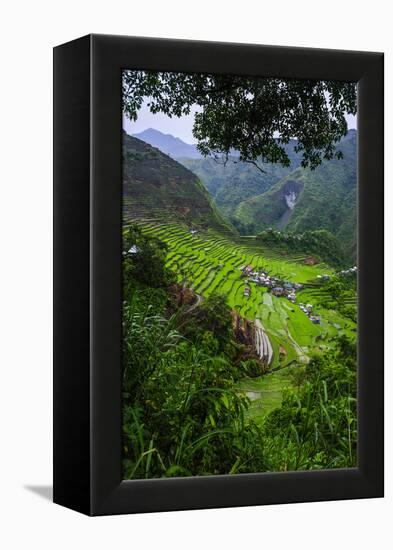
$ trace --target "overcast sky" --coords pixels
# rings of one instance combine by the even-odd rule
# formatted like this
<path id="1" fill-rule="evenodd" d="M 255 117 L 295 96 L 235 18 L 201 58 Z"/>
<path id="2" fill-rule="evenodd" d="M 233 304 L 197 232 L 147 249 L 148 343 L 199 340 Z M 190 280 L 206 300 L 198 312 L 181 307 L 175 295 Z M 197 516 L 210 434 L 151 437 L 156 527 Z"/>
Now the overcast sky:
<path id="1" fill-rule="evenodd" d="M 129 134 L 134 134 L 139 133 L 146 129 L 151 128 L 161 131 L 162 133 L 169 134 L 179 138 L 186 143 L 195 143 L 192 133 L 193 120 L 196 108 L 191 109 L 190 115 L 179 118 L 175 117 L 170 118 L 162 113 L 152 114 L 144 103 L 138 114 L 138 118 L 136 122 L 132 122 L 123 116 L 123 129 Z M 356 116 L 351 115 L 347 115 L 348 128 L 356 128 Z"/>

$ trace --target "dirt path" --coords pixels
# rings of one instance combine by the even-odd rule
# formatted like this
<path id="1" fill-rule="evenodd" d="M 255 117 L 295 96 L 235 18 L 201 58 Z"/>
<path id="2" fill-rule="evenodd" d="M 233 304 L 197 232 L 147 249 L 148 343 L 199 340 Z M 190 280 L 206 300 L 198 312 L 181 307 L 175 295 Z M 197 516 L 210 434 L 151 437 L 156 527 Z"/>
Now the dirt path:
<path id="1" fill-rule="evenodd" d="M 291 334 L 288 328 L 286 330 L 288 337 L 291 341 L 292 342 L 298 356 L 298 361 L 301 363 L 305 364 L 309 362 L 309 358 L 304 352 L 304 351 L 294 339 Z"/>
<path id="2" fill-rule="evenodd" d="M 192 304 L 188 310 L 185 312 L 188 314 L 192 312 L 196 307 L 198 307 L 203 298 L 201 295 L 197 294 L 196 293 L 197 299 L 194 304 Z"/>

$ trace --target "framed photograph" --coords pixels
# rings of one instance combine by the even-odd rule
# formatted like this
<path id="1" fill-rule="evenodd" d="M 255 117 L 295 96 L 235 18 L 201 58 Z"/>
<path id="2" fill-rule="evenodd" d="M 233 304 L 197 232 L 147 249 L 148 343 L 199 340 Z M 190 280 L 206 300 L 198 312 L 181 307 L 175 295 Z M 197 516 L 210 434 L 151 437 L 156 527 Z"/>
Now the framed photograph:
<path id="1" fill-rule="evenodd" d="M 383 497 L 383 54 L 377 53 L 90 35 L 54 48 L 54 502 L 90 515 L 97 515 L 377 497 Z"/>

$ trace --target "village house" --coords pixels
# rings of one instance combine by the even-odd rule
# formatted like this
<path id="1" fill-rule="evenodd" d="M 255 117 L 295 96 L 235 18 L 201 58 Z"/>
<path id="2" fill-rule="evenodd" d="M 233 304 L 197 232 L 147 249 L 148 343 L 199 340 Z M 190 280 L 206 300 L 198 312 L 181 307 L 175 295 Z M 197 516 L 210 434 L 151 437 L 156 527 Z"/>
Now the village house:
<path id="1" fill-rule="evenodd" d="M 132 255 L 136 254 L 141 251 L 141 249 L 135 245 L 132 245 L 128 251 L 127 250 L 127 254 L 131 254 Z"/>
<path id="2" fill-rule="evenodd" d="M 273 295 L 278 296 L 283 296 L 284 294 L 284 289 L 281 287 L 273 287 L 271 291 Z"/>
<path id="3" fill-rule="evenodd" d="M 352 266 L 354 267 L 345 270 L 341 270 L 339 273 L 339 274 L 344 275 L 349 275 L 357 272 L 357 266 Z"/>
<path id="4" fill-rule="evenodd" d="M 321 321 L 320 316 L 316 315 L 312 315 L 313 307 L 310 303 L 305 305 L 303 303 L 299 303 L 299 308 L 309 317 L 310 321 L 314 324 L 320 324 Z"/>
<path id="5" fill-rule="evenodd" d="M 330 280 L 330 276 L 326 274 L 322 275 L 317 275 L 317 278 L 322 280 L 324 281 L 328 281 Z"/>
<path id="6" fill-rule="evenodd" d="M 310 315 L 310 319 L 313 324 L 320 324 L 320 318 L 321 317 L 317 316 Z"/>
<path id="7" fill-rule="evenodd" d="M 250 295 L 251 289 L 249 287 L 245 287 L 244 290 L 244 296 L 249 297 Z"/>

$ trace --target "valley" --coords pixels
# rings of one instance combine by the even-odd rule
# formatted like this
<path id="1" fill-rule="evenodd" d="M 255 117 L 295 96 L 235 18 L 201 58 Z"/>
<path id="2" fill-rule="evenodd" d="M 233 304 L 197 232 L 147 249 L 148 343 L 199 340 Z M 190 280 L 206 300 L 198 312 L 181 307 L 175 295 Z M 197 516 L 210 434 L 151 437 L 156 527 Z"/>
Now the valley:
<path id="1" fill-rule="evenodd" d="M 280 404 L 282 392 L 292 379 L 288 374 L 291 370 L 307 363 L 310 356 L 330 350 L 335 338 L 341 335 L 352 337 L 356 334 L 356 323 L 336 310 L 317 305 L 318 324 L 314 324 L 302 309 L 304 303 L 314 307 L 324 292 L 323 278 L 335 276 L 335 269 L 318 259 L 314 265 L 309 265 L 305 251 L 294 252 L 290 246 L 284 249 L 273 242 L 267 243 L 252 236 L 240 236 L 217 209 L 197 176 L 161 151 L 136 138 L 124 134 L 124 174 L 123 227 L 136 223 L 146 235 L 158 238 L 168 246 L 166 265 L 175 273 L 178 282 L 188 286 L 201 297 L 207 297 L 213 293 L 223 294 L 229 306 L 241 316 L 256 325 L 255 334 L 257 355 L 261 355 L 261 345 L 271 349 L 268 374 L 256 379 L 241 382 L 240 387 L 253 387 L 252 411 L 259 417 Z M 258 213 L 262 227 L 276 223 L 281 227 L 284 219 L 295 215 L 296 204 L 307 184 L 304 171 L 298 168 L 264 193 L 263 211 Z M 243 266 L 250 266 L 255 272 L 264 271 L 278 280 L 302 285 L 301 290 L 296 292 L 295 304 L 281 296 L 277 296 L 266 286 L 260 286 L 242 274 Z M 246 219 L 253 219 L 253 204 L 259 200 L 258 196 L 238 205 L 237 210 Z M 164 136 L 166 147 L 174 146 L 168 136 Z M 196 159 L 185 163 L 192 166 L 199 162 L 208 162 Z M 286 169 L 274 167 L 280 176 Z M 247 167 L 252 169 L 255 177 L 258 172 L 254 167 Z M 157 140 L 157 132 L 149 135 Z"/>
<path id="2" fill-rule="evenodd" d="M 256 234 L 269 227 L 283 231 L 299 233 L 309 230 L 325 229 L 338 238 L 344 254 L 354 263 L 356 262 L 356 168 L 357 130 L 349 130 L 338 145 L 338 150 L 342 152 L 344 158 L 325 160 L 315 170 L 305 169 L 301 167 L 301 154 L 296 151 L 297 142 L 293 139 L 283 147 L 290 160 L 290 166 L 286 167 L 279 164 L 260 163 L 260 171 L 252 164 L 239 161 L 234 151 L 225 162 L 209 157 L 203 158 L 194 145 L 187 144 L 172 136 L 149 129 L 137 136 L 163 151 L 192 172 L 203 182 L 219 212 L 242 234 Z"/>
<path id="3" fill-rule="evenodd" d="M 356 83 L 346 82 L 266 78 L 226 74 L 178 73 L 126 69 L 122 76 L 123 110 L 122 163 L 122 479 L 145 479 L 356 467 L 357 454 L 357 130 L 348 128 L 347 115 L 357 115 Z"/>

